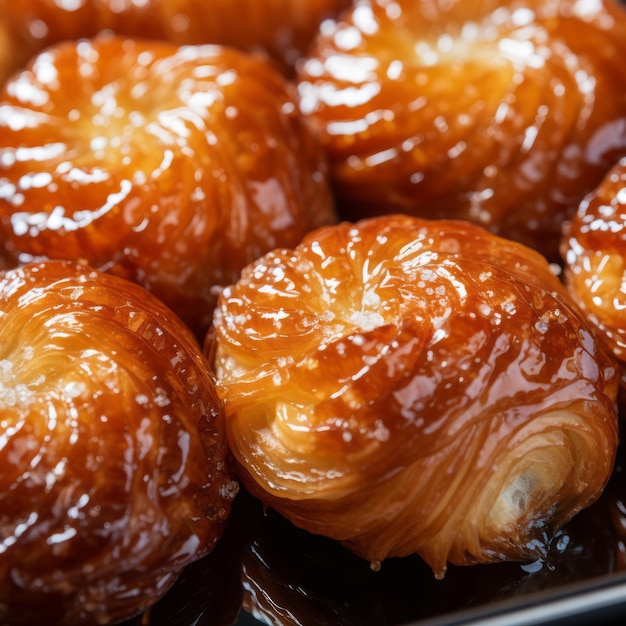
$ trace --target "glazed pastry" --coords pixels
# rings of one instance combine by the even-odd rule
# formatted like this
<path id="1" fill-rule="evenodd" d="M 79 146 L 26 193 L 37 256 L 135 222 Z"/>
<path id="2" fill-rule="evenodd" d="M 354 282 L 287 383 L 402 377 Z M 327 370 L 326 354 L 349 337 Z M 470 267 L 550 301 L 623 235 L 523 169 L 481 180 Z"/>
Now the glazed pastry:
<path id="1" fill-rule="evenodd" d="M 622 384 L 626 387 L 626 158 L 615 165 L 598 187 L 585 198 L 566 229 L 562 241 L 562 254 L 565 265 L 564 279 L 570 293 L 599 333 L 622 366 Z"/>
<path id="2" fill-rule="evenodd" d="M 196 339 L 173 313 L 141 287 L 123 279 L 64 261 L 47 261 L 0 273 L 0 530 L 0 624 L 104 624 L 125 619 L 140 611 L 163 595 L 186 565 L 212 550 L 222 532 L 238 487 L 226 469 L 227 452 L 222 407 Z"/>
<path id="3" fill-rule="evenodd" d="M 291 73 L 294 65 L 304 54 L 324 19 L 336 16 L 351 0 L 246 0 L 235 2 L 231 0 L 145 0 L 141 2 L 121 2 L 113 0 L 85 0 L 69 3 L 56 0 L 0 0 L 0 21 L 12 35 L 13 47 L 18 53 L 12 64 L 15 68 L 27 62 L 30 57 L 52 44 L 67 40 L 92 37 L 105 30 L 121 35 L 145 37 L 164 40 L 179 44 L 203 44 L 210 43 L 234 46 L 245 51 L 258 51 L 267 55 L 286 73 Z"/>
<path id="4" fill-rule="evenodd" d="M 7 251 L 20 262 L 43 258 L 85 259 L 92 265 L 140 283 L 173 308 L 200 337 L 210 322 L 217 287 L 235 281 L 242 267 L 276 246 L 294 246 L 308 229 L 335 221 L 323 150 L 297 111 L 293 89 L 267 62 L 235 50 L 212 46 L 179 47 L 169 44 L 102 36 L 94 40 L 63 43 L 36 57 L 27 69 L 10 80 L 0 92 L 0 240 L 5 239 Z"/>
<path id="5" fill-rule="evenodd" d="M 597 185 L 613 162 L 626 153 L 626 20 L 626 9 L 615 0 L 581 1 L 451 0 L 443 3 L 426 0 L 361 0 L 333 27 L 326 25 L 299 71 L 301 110 L 313 121 L 329 153 L 340 213 L 350 219 L 399 211 L 429 218 L 461 218 L 480 224 L 492 232 L 525 243 L 556 261 L 562 222 L 572 215 L 583 196 Z"/>
<path id="6" fill-rule="evenodd" d="M 529 248 L 497 237 L 482 228 L 463 222 L 428 220 L 397 215 L 318 229 L 293 250 L 275 250 L 245 269 L 239 282 L 222 292 L 205 348 L 218 378 L 218 389 L 225 401 L 227 434 L 242 482 L 251 493 L 301 527 L 338 540 L 371 562 L 418 552 L 441 578 L 448 562 L 462 565 L 507 560 L 533 560 L 543 556 L 550 534 L 598 497 L 612 472 L 617 443 L 615 403 L 619 381 L 613 361 L 603 351 L 544 258 Z"/>

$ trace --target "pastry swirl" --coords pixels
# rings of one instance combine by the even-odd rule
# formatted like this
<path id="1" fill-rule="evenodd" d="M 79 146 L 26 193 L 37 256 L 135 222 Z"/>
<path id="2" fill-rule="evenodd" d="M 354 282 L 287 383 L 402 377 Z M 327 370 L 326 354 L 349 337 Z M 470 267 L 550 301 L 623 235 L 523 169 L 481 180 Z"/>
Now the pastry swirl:
<path id="1" fill-rule="evenodd" d="M 168 43 L 103 36 L 95 39 L 61 43 L 36 57 L 30 66 L 0 89 L 0 235 L 8 252 L 19 262 L 43 258 L 87 260 L 92 266 L 137 282 L 157 295 L 201 336 L 209 324 L 216 297 L 215 288 L 235 281 L 242 267 L 276 246 L 294 246 L 310 228 L 335 221 L 332 196 L 327 182 L 325 154 L 298 112 L 294 90 L 266 61 L 220 46 L 179 47 Z"/>

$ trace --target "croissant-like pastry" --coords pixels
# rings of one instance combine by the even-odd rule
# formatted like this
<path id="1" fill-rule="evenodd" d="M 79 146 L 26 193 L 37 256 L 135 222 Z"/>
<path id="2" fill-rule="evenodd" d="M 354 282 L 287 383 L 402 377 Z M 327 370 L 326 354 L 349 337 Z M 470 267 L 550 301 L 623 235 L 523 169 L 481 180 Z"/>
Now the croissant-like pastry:
<path id="1" fill-rule="evenodd" d="M 181 321 L 159 301 L 137 284 L 66 261 L 47 261 L 0 273 L 0 544 L 0 624 L 33 625 L 105 624 L 132 617 L 163 595 L 186 565 L 212 550 L 223 531 L 238 486 L 229 475 L 222 406 L 198 343 Z"/>
<path id="2" fill-rule="evenodd" d="M 523 242 L 557 262 L 561 225 L 616 160 L 626 153 L 626 23 L 626 9 L 615 0 L 582 1 L 578 0 L 449 0 L 441 3 L 429 0 L 359 1 L 337 22 L 324 28 L 298 71 L 301 108 L 315 125 L 329 153 L 340 213 L 350 219 L 398 211 L 431 218 L 461 218 L 477 223 L 497 234 Z"/>
<path id="3" fill-rule="evenodd" d="M 8 68 L 15 69 L 46 47 L 62 41 L 94 36 L 106 30 L 122 35 L 157 39 L 179 44 L 217 44 L 233 46 L 246 51 L 258 51 L 270 57 L 283 72 L 291 74 L 294 65 L 304 54 L 323 20 L 335 16 L 351 0 L 219 0 L 145 0 L 132 2 L 115 0 L 82 0 L 78 2 L 60 2 L 56 0 L 0 0 L 0 34 L 4 28 L 9 33 L 14 53 Z M 0 56 L 0 72 L 4 66 Z"/>
<path id="4" fill-rule="evenodd" d="M 242 481 L 249 491 L 302 528 L 337 539 L 371 562 L 418 552 L 441 578 L 448 561 L 457 564 L 540 558 L 549 535 L 599 496 L 612 472 L 617 444 L 617 371 L 543 257 L 530 249 L 463 222 L 428 220 L 397 215 L 322 228 L 308 235 L 297 248 L 273 251 L 244 270 L 241 280 L 222 292 L 205 346 L 225 402 L 227 433 Z"/>
<path id="5" fill-rule="evenodd" d="M 565 229 L 561 245 L 561 251 L 564 262 L 564 281 L 572 297 L 582 309 L 622 366 L 622 384 L 626 387 L 626 157 L 615 165 L 597 188 L 586 197 Z"/>
<path id="6" fill-rule="evenodd" d="M 20 261 L 36 258 L 84 259 L 93 266 L 136 281 L 156 294 L 199 335 L 204 337 L 216 298 L 214 287 L 234 282 L 243 266 L 277 246 L 295 246 L 308 229 L 336 221 L 322 148 L 298 113 L 294 89 L 265 61 L 235 50 L 215 46 L 177 47 L 172 44 L 103 36 L 96 39 L 62 43 L 37 56 L 28 68 L 8 81 L 0 93 L 0 240 L 5 239 L 7 251 Z"/>

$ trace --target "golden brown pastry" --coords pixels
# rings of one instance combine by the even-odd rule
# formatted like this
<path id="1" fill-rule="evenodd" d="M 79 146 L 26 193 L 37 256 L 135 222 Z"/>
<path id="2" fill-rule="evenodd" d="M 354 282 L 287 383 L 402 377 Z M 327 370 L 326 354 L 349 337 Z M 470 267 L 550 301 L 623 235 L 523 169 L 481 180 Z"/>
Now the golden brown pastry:
<path id="1" fill-rule="evenodd" d="M 564 279 L 570 293 L 622 366 L 622 383 L 626 387 L 626 158 L 614 165 L 598 187 L 585 198 L 565 230 L 562 241 L 561 250 L 565 264 Z"/>
<path id="2" fill-rule="evenodd" d="M 543 257 L 530 249 L 463 222 L 428 220 L 397 215 L 322 228 L 306 236 L 298 248 L 273 251 L 245 269 L 239 282 L 223 291 L 206 345 L 225 403 L 227 433 L 242 481 L 249 491 L 302 528 L 336 539 L 372 562 L 418 552 L 441 578 L 448 562 L 459 564 L 541 558 L 552 533 L 599 496 L 611 473 L 617 445 L 617 371 Z"/>
<path id="3" fill-rule="evenodd" d="M 201 44 L 210 43 L 234 46 L 247 51 L 257 51 L 271 57 L 284 72 L 291 73 L 295 62 L 303 56 L 323 19 L 332 17 L 349 4 L 350 0 L 199 0 L 145 0 L 141 2 L 121 2 L 114 0 L 82 0 L 78 2 L 60 2 L 56 0 L 0 0 L 0 22 L 5 24 L 18 54 L 13 63 L 14 68 L 24 63 L 32 56 L 53 43 L 86 37 L 92 37 L 105 30 L 121 35 L 159 39 L 179 44 Z"/>
<path id="4" fill-rule="evenodd" d="M 227 450 L 222 407 L 198 344 L 182 322 L 158 300 L 134 283 L 68 262 L 47 261 L 0 273 L 0 532 L 0 624 L 43 625 L 107 624 L 135 615 L 163 595 L 186 565 L 212 550 L 224 528 L 237 487 L 226 469 Z"/>
<path id="5" fill-rule="evenodd" d="M 626 9 L 615 0 L 587 2 L 580 0 L 451 0 L 443 3 L 426 0 L 359 0 L 334 27 L 326 26 L 299 71 L 301 108 L 315 125 L 329 153 L 341 213 L 351 219 L 392 212 L 404 212 L 430 218 L 463 218 L 479 224 L 497 234 L 518 240 L 557 260 L 561 227 L 586 193 L 593 189 L 616 159 L 626 154 L 626 34 Z"/>
<path id="6" fill-rule="evenodd" d="M 294 246 L 310 228 L 335 221 L 333 203 L 326 176 L 325 154 L 298 112 L 292 86 L 265 61 L 235 50 L 215 46 L 177 47 L 172 44 L 103 36 L 96 39 L 62 43 L 37 56 L 29 67 L 9 81 L 0 92 L 0 240 L 5 239 L 7 252 L 20 262 L 38 258 L 85 259 L 92 265 L 140 283 L 170 305 L 201 337 L 209 324 L 216 297 L 215 287 L 235 281 L 242 267 L 277 246 Z"/>

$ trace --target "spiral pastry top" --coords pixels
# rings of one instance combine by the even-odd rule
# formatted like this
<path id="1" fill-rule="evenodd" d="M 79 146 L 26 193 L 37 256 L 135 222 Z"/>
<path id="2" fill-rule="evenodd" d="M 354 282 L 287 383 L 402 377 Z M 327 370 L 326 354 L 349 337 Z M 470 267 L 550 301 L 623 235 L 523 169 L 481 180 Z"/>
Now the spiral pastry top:
<path id="1" fill-rule="evenodd" d="M 594 188 L 615 160 L 626 153 L 626 18 L 626 9 L 615 0 L 584 1 L 580 0 L 451 0 L 443 3 L 426 0 L 359 0 L 335 25 L 326 24 L 300 69 L 298 77 L 302 111 L 311 118 L 330 154 L 332 172 L 343 216 L 352 219 L 389 212 L 405 212 L 425 217 L 469 219 L 500 235 L 526 243 L 556 261 L 561 226 L 587 192 Z"/>
<path id="2" fill-rule="evenodd" d="M 237 487 L 226 468 L 227 448 L 221 404 L 196 339 L 172 312 L 137 284 L 72 263 L 51 260 L 0 273 L 0 537 L 0 624 L 106 624 L 132 617 L 162 596 L 187 564 L 210 552 L 223 531 Z"/>
<path id="3" fill-rule="evenodd" d="M 623 382 L 626 386 L 626 158 L 614 165 L 598 187 L 585 198 L 564 233 L 561 249 L 565 265 L 564 279 L 571 296 L 576 300 L 625 369 Z"/>
<path id="4" fill-rule="evenodd" d="M 236 50 L 213 46 L 186 46 L 102 36 L 96 39 L 62 43 L 37 56 L 31 65 L 0 89 L 0 237 L 9 253 L 20 262 L 38 258 L 85 259 L 91 264 L 142 284 L 169 305 L 200 335 L 209 323 L 215 299 L 214 287 L 234 282 L 243 266 L 275 247 L 295 245 L 309 228 L 335 221 L 332 200 L 326 177 L 325 157 L 316 138 L 302 121 L 291 85 L 266 62 Z"/>
<path id="5" fill-rule="evenodd" d="M 617 444 L 615 401 L 618 386 L 616 370 L 542 256 L 521 245 L 497 237 L 482 228 L 464 222 L 425 220 L 403 216 L 383 216 L 321 229 L 307 236 L 296 249 L 274 251 L 245 269 L 241 279 L 222 293 L 205 349 L 218 376 L 218 388 L 225 401 L 227 433 L 242 482 L 254 494 L 304 529 L 338 539 L 371 561 L 418 552 L 441 577 L 448 561 L 459 564 L 540 558 L 547 536 L 599 496 L 611 473 Z"/>

